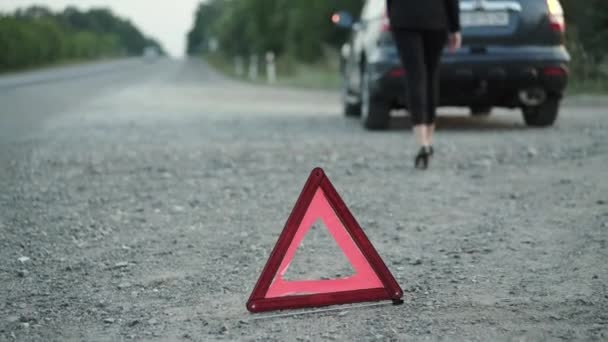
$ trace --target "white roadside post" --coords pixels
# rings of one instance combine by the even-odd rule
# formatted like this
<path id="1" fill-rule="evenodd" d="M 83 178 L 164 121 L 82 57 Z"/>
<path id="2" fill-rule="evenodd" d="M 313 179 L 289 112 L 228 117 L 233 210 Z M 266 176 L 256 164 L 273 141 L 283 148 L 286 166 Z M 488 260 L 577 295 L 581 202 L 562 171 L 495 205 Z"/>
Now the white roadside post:
<path id="1" fill-rule="evenodd" d="M 276 81 L 276 71 L 275 58 L 275 54 L 270 51 L 266 53 L 266 66 L 267 82 L 270 84 L 274 84 Z"/>
<path id="2" fill-rule="evenodd" d="M 249 76 L 250 80 L 254 81 L 257 80 L 258 76 L 258 56 L 256 55 L 251 55 L 250 58 L 249 72 Z"/>
<path id="3" fill-rule="evenodd" d="M 235 59 L 235 73 L 238 77 L 242 77 L 243 76 L 245 72 L 244 67 L 244 62 L 242 57 L 240 56 L 236 56 Z"/>
<path id="4" fill-rule="evenodd" d="M 213 53 L 217 52 L 219 48 L 219 43 L 217 39 L 213 37 L 209 40 L 208 44 L 209 46 L 208 45 L 209 50 Z"/>

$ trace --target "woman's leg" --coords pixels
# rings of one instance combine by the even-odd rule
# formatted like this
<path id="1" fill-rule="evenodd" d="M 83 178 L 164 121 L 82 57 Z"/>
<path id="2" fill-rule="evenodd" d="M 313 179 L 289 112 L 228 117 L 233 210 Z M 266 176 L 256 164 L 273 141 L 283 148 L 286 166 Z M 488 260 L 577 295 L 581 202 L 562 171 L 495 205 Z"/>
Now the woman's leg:
<path id="1" fill-rule="evenodd" d="M 428 139 L 428 127 L 424 124 L 428 121 L 427 116 L 428 107 L 427 82 L 427 68 L 425 65 L 425 54 L 423 40 L 423 34 L 417 31 L 396 29 L 393 33 L 403 66 L 406 70 L 407 92 L 406 96 L 408 104 L 408 109 L 411 119 L 419 144 L 425 146 L 429 144 Z"/>
<path id="2" fill-rule="evenodd" d="M 439 102 L 439 89 L 440 83 L 439 66 L 442 52 L 447 40 L 447 32 L 442 30 L 438 31 L 426 31 L 423 38 L 424 42 L 425 62 L 428 80 L 427 87 L 427 120 L 425 123 L 427 126 L 429 144 L 433 145 L 433 136 L 435 128 L 436 109 Z"/>

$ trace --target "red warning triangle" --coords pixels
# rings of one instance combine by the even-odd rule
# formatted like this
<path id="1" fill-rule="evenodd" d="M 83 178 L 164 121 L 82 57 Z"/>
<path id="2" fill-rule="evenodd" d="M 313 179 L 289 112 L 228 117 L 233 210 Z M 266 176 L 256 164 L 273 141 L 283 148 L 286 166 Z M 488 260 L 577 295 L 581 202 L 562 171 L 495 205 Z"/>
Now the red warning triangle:
<path id="1" fill-rule="evenodd" d="M 278 240 L 247 303 L 247 309 L 251 312 L 258 312 L 353 303 L 368 301 L 391 300 L 395 303 L 400 303 L 403 295 L 402 290 L 363 231 L 342 200 L 322 169 L 317 168 L 312 171 Z M 313 225 L 318 220 L 322 221 L 354 269 L 355 274 L 349 277 L 327 280 L 288 281 L 283 278 L 303 239 Z"/>

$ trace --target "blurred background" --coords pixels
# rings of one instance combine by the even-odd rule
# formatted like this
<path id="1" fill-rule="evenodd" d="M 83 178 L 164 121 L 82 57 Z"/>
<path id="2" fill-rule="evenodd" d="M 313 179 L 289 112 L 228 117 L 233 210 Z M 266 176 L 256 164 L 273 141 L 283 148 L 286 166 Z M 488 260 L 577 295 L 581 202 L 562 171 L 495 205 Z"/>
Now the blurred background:
<path id="1" fill-rule="evenodd" d="M 193 55 L 209 52 L 209 42 L 217 38 L 220 58 L 211 58 L 216 65 L 227 56 L 254 54 L 261 54 L 268 50 L 276 51 L 280 57 L 280 72 L 291 74 L 310 74 L 311 65 L 315 65 L 319 75 L 336 75 L 336 79 L 326 81 L 334 85 L 339 83 L 335 64 L 337 52 L 347 33 L 336 29 L 328 19 L 337 10 L 346 10 L 352 13 L 360 13 L 363 1 L 357 0 L 342 0 L 330 1 L 318 0 L 302 1 L 280 0 L 249 0 L 233 1 L 211 0 L 200 4 L 196 13 L 194 26 L 188 35 L 188 54 Z M 571 68 L 573 80 L 571 90 L 576 91 L 592 91 L 608 89 L 606 82 L 608 75 L 608 60 L 605 56 L 608 49 L 608 3 L 603 0 L 580 1 L 572 0 L 562 0 L 567 22 L 567 46 L 573 57 Z M 331 73 L 322 72 L 318 69 L 331 68 Z"/>
<path id="2" fill-rule="evenodd" d="M 179 1 L 179 4 L 152 4 L 146 1 L 133 0 L 121 1 L 111 0 L 65 1 L 49 0 L 43 1 L 3 0 L 0 6 L 0 71 L 5 72 L 45 65 L 95 59 L 139 55 L 148 47 L 154 47 L 159 53 L 179 57 L 185 54 L 196 57 L 203 56 L 214 66 L 230 73 L 234 73 L 232 62 L 236 56 L 263 55 L 270 50 L 277 55 L 277 72 L 284 83 L 315 87 L 339 87 L 338 51 L 348 32 L 334 28 L 329 18 L 339 9 L 359 14 L 362 4 L 361 0 L 339 0 L 335 1 L 315 0 L 239 0 Z M 608 88 L 608 10 L 608 3 L 604 0 L 562 0 L 567 20 L 567 46 L 573 56 L 571 92 L 605 92 Z"/>
<path id="3" fill-rule="evenodd" d="M 339 87 L 338 51 L 348 32 L 336 29 L 329 19 L 336 10 L 344 10 L 359 14 L 362 4 L 362 0 L 338 0 L 334 1 L 314 0 L 301 1 L 291 0 L 238 0 L 181 1 L 177 3 L 151 4 L 146 1 L 89 0 L 85 1 L 51 0 L 42 1 L 4 0 L 0 6 L 0 71 L 5 72 L 45 65 L 95 59 L 139 55 L 148 47 L 154 47 L 159 53 L 179 57 L 186 55 L 198 57 L 203 55 L 213 65 L 227 72 L 234 72 L 232 61 L 235 56 L 262 55 L 271 50 L 277 55 L 277 71 L 285 83 L 317 87 Z M 608 89 L 608 60 L 605 56 L 608 49 L 608 3 L 603 0 L 562 0 L 567 22 L 567 47 L 573 57 L 570 92 L 602 92 Z"/>

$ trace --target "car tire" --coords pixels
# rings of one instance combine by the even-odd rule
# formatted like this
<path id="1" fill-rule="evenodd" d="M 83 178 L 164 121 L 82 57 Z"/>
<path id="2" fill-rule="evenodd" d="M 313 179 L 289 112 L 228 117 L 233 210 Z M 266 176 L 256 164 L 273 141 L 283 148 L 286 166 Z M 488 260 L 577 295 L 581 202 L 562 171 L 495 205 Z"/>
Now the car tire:
<path id="1" fill-rule="evenodd" d="M 557 118 L 559 110 L 560 102 L 559 98 L 553 97 L 549 97 L 545 102 L 538 106 L 533 106 L 523 107 L 522 111 L 524 120 L 527 125 L 531 127 L 547 127 L 553 125 Z"/>
<path id="2" fill-rule="evenodd" d="M 344 107 L 343 111 L 345 116 L 350 117 L 357 117 L 361 116 L 361 104 L 359 103 L 355 103 L 355 104 L 344 102 Z"/>
<path id="3" fill-rule="evenodd" d="M 350 96 L 349 91 L 345 89 L 343 89 L 342 100 L 343 108 L 343 112 L 346 117 L 359 117 L 361 114 L 361 104 L 362 103 L 358 102 L 353 103 L 348 101 L 348 97 Z"/>
<path id="4" fill-rule="evenodd" d="M 390 112 L 391 108 L 389 103 L 380 98 L 371 92 L 370 85 L 370 76 L 366 69 L 362 71 L 361 100 L 361 122 L 364 128 L 371 130 L 384 130 L 388 128 L 390 119 Z"/>
<path id="5" fill-rule="evenodd" d="M 474 106 L 470 107 L 470 112 L 472 116 L 479 117 L 483 117 L 488 116 L 491 114 L 492 108 L 491 106 Z"/>

